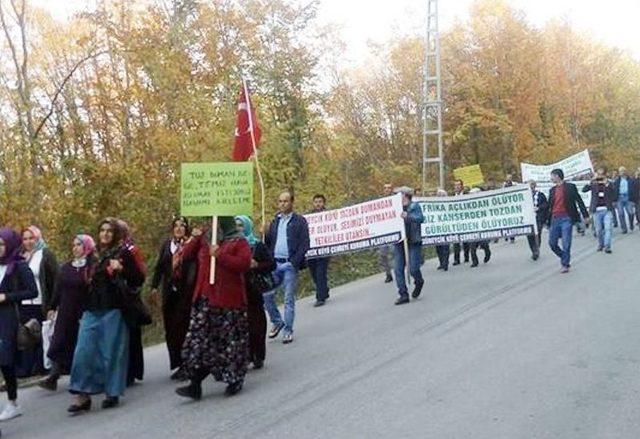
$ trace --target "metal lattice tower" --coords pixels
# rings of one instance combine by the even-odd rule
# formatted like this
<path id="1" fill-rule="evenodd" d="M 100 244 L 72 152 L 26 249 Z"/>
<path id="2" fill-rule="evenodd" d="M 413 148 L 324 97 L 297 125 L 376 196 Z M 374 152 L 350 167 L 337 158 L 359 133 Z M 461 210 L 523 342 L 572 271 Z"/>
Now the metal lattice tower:
<path id="1" fill-rule="evenodd" d="M 438 29 L 438 0 L 427 0 L 428 4 L 427 25 L 427 31 L 425 49 L 424 82 L 423 97 L 424 101 L 423 112 L 423 161 L 422 182 L 423 194 L 427 189 L 427 173 L 429 164 L 434 163 L 439 164 L 439 185 L 444 189 L 444 170 L 442 116 L 442 103 L 440 57 L 440 41 Z M 437 145 L 437 156 L 435 155 Z"/>

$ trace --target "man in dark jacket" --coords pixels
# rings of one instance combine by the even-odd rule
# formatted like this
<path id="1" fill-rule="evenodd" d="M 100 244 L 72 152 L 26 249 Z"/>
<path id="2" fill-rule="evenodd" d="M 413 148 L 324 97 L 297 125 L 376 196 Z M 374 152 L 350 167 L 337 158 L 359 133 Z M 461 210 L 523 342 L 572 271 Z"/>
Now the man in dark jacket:
<path id="1" fill-rule="evenodd" d="M 329 257 L 325 257 L 321 258 L 315 258 L 308 261 L 309 270 L 316 289 L 316 301 L 314 305 L 316 307 L 323 306 L 329 297 L 329 290 L 327 277 L 328 273 Z M 312 213 L 321 212 L 325 210 L 326 199 L 324 195 L 318 194 L 313 197 L 313 208 Z"/>
<path id="2" fill-rule="evenodd" d="M 530 180 L 529 184 L 531 189 L 533 200 L 534 209 L 536 216 L 537 230 L 537 234 L 534 234 L 527 236 L 530 249 L 532 253 L 532 258 L 534 261 L 538 259 L 540 250 L 542 229 L 547 219 L 548 203 L 546 196 L 542 192 L 537 189 L 537 184 L 535 180 Z"/>
<path id="3" fill-rule="evenodd" d="M 560 169 L 554 169 L 551 173 L 551 179 L 555 186 L 551 188 L 549 199 L 550 212 L 549 217 L 549 244 L 552 250 L 561 260 L 562 269 L 560 273 L 568 273 L 570 265 L 570 254 L 573 226 L 576 223 L 581 221 L 580 211 L 586 223 L 590 221 L 588 212 L 581 197 L 580 196 L 575 185 L 564 181 L 564 172 Z M 562 250 L 558 245 L 558 239 L 562 239 Z"/>
<path id="4" fill-rule="evenodd" d="M 406 238 L 408 247 L 409 261 L 408 261 L 410 273 L 416 283 L 412 294 L 413 299 L 420 297 L 424 281 L 421 271 L 422 259 L 422 248 L 421 225 L 424 221 L 424 216 L 421 207 L 416 203 L 412 202 L 413 190 L 407 187 L 395 188 L 395 193 L 401 193 L 403 197 L 403 210 L 402 217 L 405 223 Z M 394 268 L 399 297 L 394 304 L 398 305 L 405 304 L 410 302 L 405 275 L 406 262 L 404 242 L 401 242 L 394 245 Z"/>
<path id="5" fill-rule="evenodd" d="M 462 250 L 464 257 L 464 263 L 469 263 L 470 247 L 470 243 L 464 242 L 463 244 L 455 243 L 453 246 L 454 260 L 453 265 L 455 266 L 460 264 L 460 254 Z M 464 182 L 459 179 L 454 182 L 454 196 L 464 196 Z"/>
<path id="6" fill-rule="evenodd" d="M 590 211 L 594 218 L 594 224 L 598 241 L 598 251 L 604 251 L 611 254 L 611 246 L 613 222 L 613 218 L 615 214 L 615 207 L 616 191 L 613 184 L 608 180 L 605 168 L 600 167 L 597 170 L 596 176 L 591 180 L 590 184 L 584 186 L 583 192 L 591 191 L 591 198 Z"/>
<path id="7" fill-rule="evenodd" d="M 634 226 L 635 214 L 635 210 L 640 194 L 640 188 L 636 179 L 627 175 L 627 170 L 623 167 L 619 167 L 618 176 L 614 181 L 614 186 L 615 200 L 617 205 L 619 222 L 623 234 L 627 234 L 627 224 L 626 219 L 628 216 L 629 224 L 629 230 L 633 232 Z"/>
<path id="8" fill-rule="evenodd" d="M 310 246 L 309 231 L 306 219 L 293 211 L 294 195 L 289 191 L 284 191 L 279 195 L 278 202 L 279 212 L 272 223 L 266 236 L 265 242 L 273 255 L 277 265 L 274 274 L 283 281 L 284 293 L 284 321 L 279 311 L 275 299 L 276 289 L 264 295 L 265 307 L 272 323 L 272 328 L 269 334 L 269 338 L 275 338 L 284 329 L 283 343 L 287 344 L 293 342 L 293 327 L 295 316 L 295 301 L 298 284 L 299 270 L 306 267 L 305 256 Z"/>

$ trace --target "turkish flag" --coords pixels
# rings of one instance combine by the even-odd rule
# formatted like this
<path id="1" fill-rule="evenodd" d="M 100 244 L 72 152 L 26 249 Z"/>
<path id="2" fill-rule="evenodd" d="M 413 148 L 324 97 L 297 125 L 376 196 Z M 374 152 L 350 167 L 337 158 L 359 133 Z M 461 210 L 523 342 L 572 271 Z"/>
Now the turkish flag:
<path id="1" fill-rule="evenodd" d="M 237 161 L 247 161 L 254 152 L 254 147 L 253 143 L 255 140 L 255 148 L 258 148 L 261 136 L 261 131 L 257 120 L 255 116 L 255 112 L 251 103 L 250 95 L 248 95 L 248 89 L 244 83 L 238 99 L 237 118 L 235 132 L 235 142 L 232 156 L 232 160 Z"/>

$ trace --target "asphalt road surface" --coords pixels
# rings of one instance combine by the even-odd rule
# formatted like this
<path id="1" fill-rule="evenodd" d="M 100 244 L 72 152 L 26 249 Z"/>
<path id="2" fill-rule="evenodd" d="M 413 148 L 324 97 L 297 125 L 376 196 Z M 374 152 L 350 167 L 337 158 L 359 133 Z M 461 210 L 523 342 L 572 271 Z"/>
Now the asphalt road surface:
<path id="1" fill-rule="evenodd" d="M 490 263 L 471 270 L 467 264 L 452 268 L 446 273 L 436 271 L 434 260 L 425 263 L 426 290 L 421 299 L 400 307 L 394 306 L 395 288 L 384 284 L 382 274 L 334 289 L 326 307 L 314 309 L 310 298 L 298 302 L 294 344 L 269 341 L 266 369 L 249 373 L 243 392 L 231 398 L 223 396 L 224 385 L 207 379 L 201 402 L 191 402 L 174 395 L 175 384 L 168 379 L 168 358 L 163 344 L 145 351 L 147 371 L 144 382 L 127 391 L 120 407 L 106 411 L 96 408 L 87 414 L 70 418 L 65 411 L 71 399 L 64 388 L 53 394 L 34 387 L 18 394 L 26 414 L 1 425 L 4 437 L 27 438 L 295 438 L 468 438 L 473 439 L 558 438 L 640 438 L 640 266 L 636 258 L 640 249 L 640 232 L 631 234 L 615 236 L 612 256 L 596 252 L 593 237 L 575 237 L 571 274 L 559 274 L 559 262 L 544 244 L 540 261 L 532 262 L 525 238 L 493 246 L 494 256 Z M 99 407 L 102 398 L 94 398 L 94 407 Z"/>

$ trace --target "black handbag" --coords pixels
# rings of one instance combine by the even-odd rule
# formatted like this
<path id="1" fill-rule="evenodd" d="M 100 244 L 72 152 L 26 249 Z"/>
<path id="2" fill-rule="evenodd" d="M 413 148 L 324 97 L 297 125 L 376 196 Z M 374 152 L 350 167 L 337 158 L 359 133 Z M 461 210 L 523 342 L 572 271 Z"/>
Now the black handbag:
<path id="1" fill-rule="evenodd" d="M 151 313 L 141 298 L 140 289 L 135 290 L 129 287 L 123 279 L 119 278 L 117 281 L 122 300 L 122 311 L 125 322 L 131 326 L 146 326 L 152 324 L 153 321 Z"/>
<path id="2" fill-rule="evenodd" d="M 16 340 L 17 342 L 17 349 L 20 351 L 28 351 L 33 349 L 41 343 L 42 339 L 42 328 L 40 323 L 34 318 L 31 319 L 25 323 L 21 323 L 19 308 L 20 304 L 14 304 L 18 325 Z"/>
<path id="3" fill-rule="evenodd" d="M 275 289 L 282 283 L 278 278 L 273 272 L 262 273 L 258 272 L 250 272 L 248 276 L 248 280 L 253 290 L 261 294 L 266 293 Z"/>

